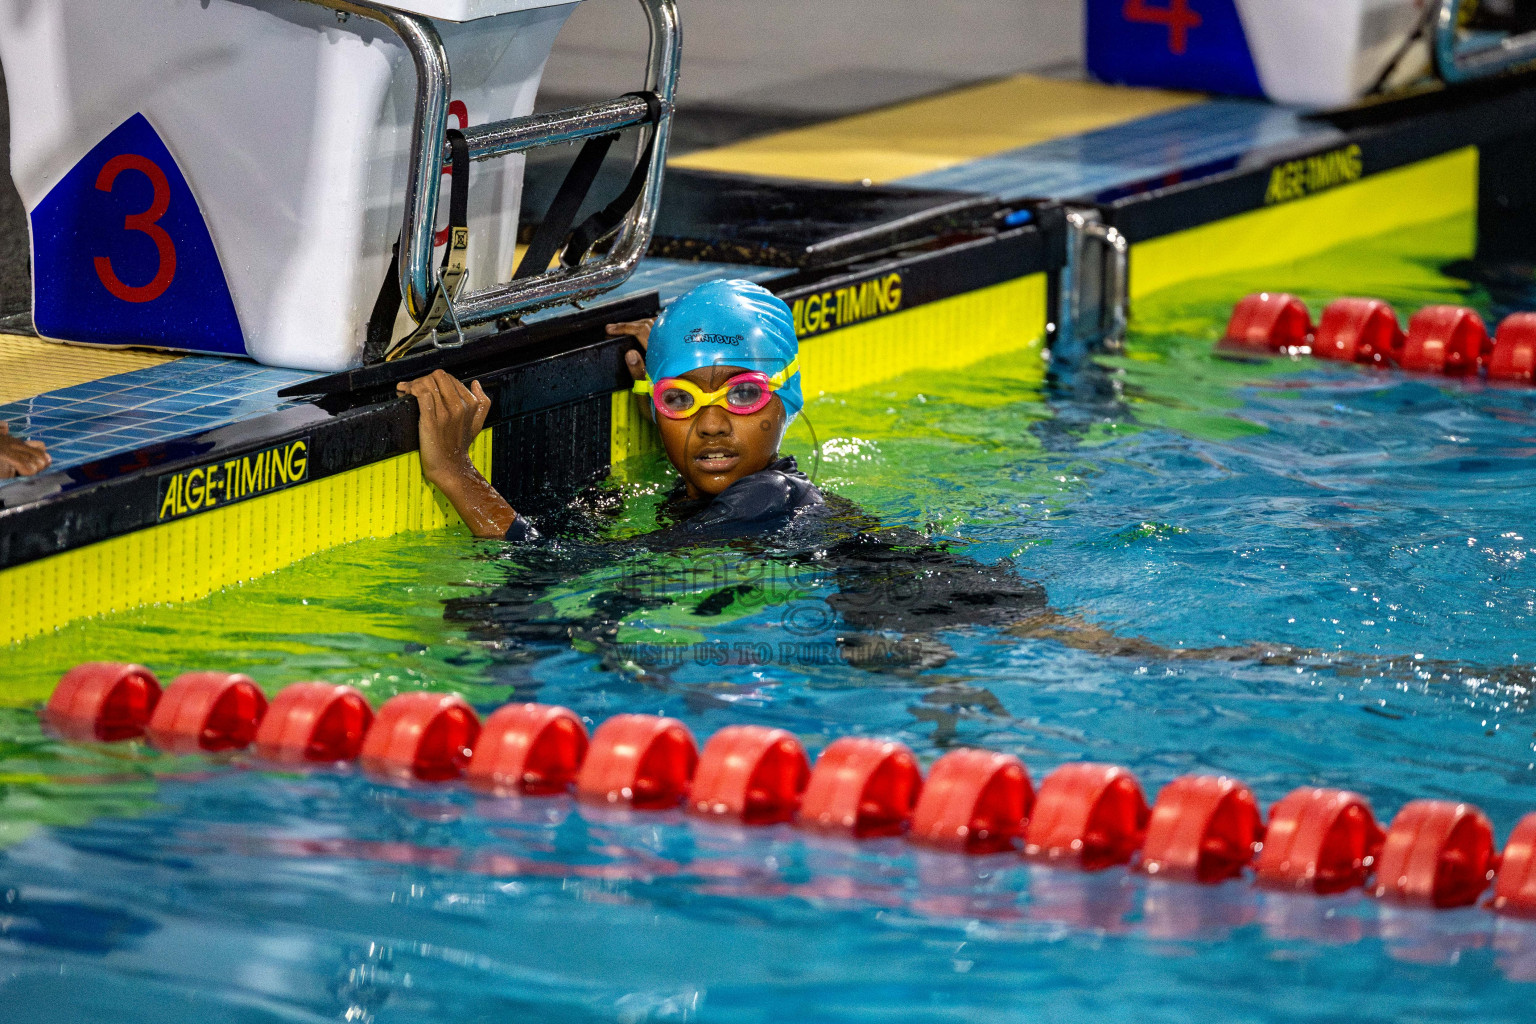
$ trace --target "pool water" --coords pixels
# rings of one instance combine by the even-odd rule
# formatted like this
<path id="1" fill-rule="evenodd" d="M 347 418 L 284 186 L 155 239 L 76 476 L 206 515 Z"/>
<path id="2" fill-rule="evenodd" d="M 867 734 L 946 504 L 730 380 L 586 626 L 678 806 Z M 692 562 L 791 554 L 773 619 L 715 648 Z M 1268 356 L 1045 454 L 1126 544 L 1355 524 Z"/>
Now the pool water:
<path id="1" fill-rule="evenodd" d="M 143 661 L 165 678 L 192 668 L 245 670 L 270 690 L 312 677 L 360 685 L 374 701 L 416 687 L 460 691 L 484 713 L 513 698 L 566 704 L 593 723 L 620 711 L 676 715 L 702 738 L 730 723 L 784 726 L 814 750 L 845 734 L 898 737 L 928 762 L 957 744 L 1015 752 L 1038 779 L 1059 763 L 1086 758 L 1130 766 L 1150 791 L 1189 771 L 1233 773 L 1267 804 L 1305 783 L 1359 789 L 1385 818 L 1414 797 L 1464 797 L 1489 812 L 1500 838 L 1536 803 L 1536 725 L 1530 706 L 1536 648 L 1536 392 L 1285 360 L 1236 364 L 1211 354 L 1233 300 L 1256 287 L 1297 291 L 1315 307 L 1347 290 L 1400 303 L 1468 302 L 1495 316 L 1509 299 L 1440 272 L 1466 228 L 1447 222 L 1261 274 L 1214 280 L 1140 302 L 1129 354 L 1047 376 L 1038 343 L 957 374 L 913 375 L 809 405 L 824 450 L 820 484 L 983 563 L 1004 559 L 1046 588 L 1054 611 L 1174 649 L 1282 642 L 1312 651 L 1301 666 L 1112 656 L 987 625 L 924 636 L 926 659 L 859 666 L 819 655 L 838 629 L 824 618 L 827 581 L 811 575 L 750 576 L 762 561 L 741 546 L 575 567 L 445 532 L 358 543 L 194 603 L 107 616 L 11 649 L 0 668 L 0 1001 L 6 1021 L 670 1021 L 1038 1019 L 1056 1021 L 1530 1020 L 1536 980 L 1536 927 L 1471 909 L 1434 913 L 1383 906 L 1358 895 L 1324 900 L 1259 893 L 1244 881 L 1201 890 L 1115 870 L 1088 876 L 1031 867 L 1012 855 L 970 859 L 918 852 L 896 839 L 854 844 L 793 831 L 699 824 L 680 815 L 593 811 L 564 799 L 488 800 L 456 787 L 396 788 L 346 773 L 274 774 L 243 759 L 171 758 L 136 745 L 74 746 L 43 736 L 33 712 L 65 666 L 99 658 Z M 600 519 L 613 538 L 645 532 L 669 483 L 666 466 L 654 460 L 609 489 Z M 543 583 L 494 626 L 477 610 L 512 579 Z M 611 613 L 613 593 L 646 595 Z"/>

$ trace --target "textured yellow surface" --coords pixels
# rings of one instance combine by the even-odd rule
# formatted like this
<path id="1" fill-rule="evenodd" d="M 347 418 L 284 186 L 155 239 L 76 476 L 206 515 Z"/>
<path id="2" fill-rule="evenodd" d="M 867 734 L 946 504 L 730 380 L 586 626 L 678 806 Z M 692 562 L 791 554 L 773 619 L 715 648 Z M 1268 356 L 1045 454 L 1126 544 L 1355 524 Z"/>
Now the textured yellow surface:
<path id="1" fill-rule="evenodd" d="M 1469 256 L 1475 246 L 1478 181 L 1478 151 L 1467 148 L 1295 201 L 1269 207 L 1134 245 L 1131 256 L 1131 293 L 1133 299 L 1190 281 L 1295 261 L 1343 244 L 1462 214 L 1466 216 L 1466 252 Z"/>
<path id="2" fill-rule="evenodd" d="M 82 618 L 151 604 L 195 600 L 217 590 L 287 566 L 311 554 L 360 539 L 385 537 L 412 530 L 433 529 L 460 521 L 449 505 L 422 477 L 417 454 L 413 453 L 22 565 L 0 573 L 0 643 L 13 643 Z M 484 431 L 470 452 L 481 472 L 490 471 L 491 431 Z"/>
<path id="3" fill-rule="evenodd" d="M 739 173 L 837 181 L 887 181 L 939 169 L 1029 145 L 1115 125 L 1200 101 L 1197 95 L 1040 78 L 1026 75 L 964 89 L 875 111 L 672 158 L 672 166 Z"/>
<path id="4" fill-rule="evenodd" d="M 953 370 L 1042 341 L 1046 323 L 1046 276 L 1038 273 L 804 340 L 800 356 L 804 392 L 808 400 L 822 394 L 836 394 L 879 383 L 918 369 Z"/>
<path id="5" fill-rule="evenodd" d="M 611 401 L 611 442 L 610 461 L 612 478 L 621 482 L 629 482 L 634 475 L 624 466 L 627 460 L 658 450 L 660 446 L 659 435 L 653 421 L 643 410 L 638 400 L 629 392 L 614 392 Z"/>
<path id="6" fill-rule="evenodd" d="M 46 342 L 34 337 L 0 334 L 0 404 L 16 401 L 59 389 L 167 362 L 179 357 L 146 351 L 97 349 Z"/>

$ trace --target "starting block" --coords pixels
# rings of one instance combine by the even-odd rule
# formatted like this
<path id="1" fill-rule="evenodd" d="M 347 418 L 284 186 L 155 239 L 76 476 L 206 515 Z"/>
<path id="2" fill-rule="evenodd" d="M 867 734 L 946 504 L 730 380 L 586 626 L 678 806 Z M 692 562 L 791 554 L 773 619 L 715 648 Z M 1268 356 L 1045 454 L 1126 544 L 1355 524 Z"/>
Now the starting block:
<path id="1" fill-rule="evenodd" d="M 626 280 L 648 245 L 659 197 L 681 36 L 673 0 L 641 0 L 652 34 L 645 91 L 570 110 L 532 116 L 536 92 L 553 43 L 577 0 L 227 0 L 0 0 L 0 51 L 11 101 L 11 170 L 31 223 L 35 324 L 44 338 L 99 345 L 140 345 L 241 356 L 285 367 L 333 372 L 431 341 L 540 308 L 589 298 Z M 634 178 L 601 222 L 572 229 L 568 216 L 513 276 L 524 151 L 581 139 L 605 151 L 616 133 L 631 127 L 643 131 Z M 611 236 L 606 255 L 585 258 L 593 244 Z M 440 194 L 446 187 L 455 200 L 440 218 Z M 561 266 L 546 270 L 561 246 Z"/>

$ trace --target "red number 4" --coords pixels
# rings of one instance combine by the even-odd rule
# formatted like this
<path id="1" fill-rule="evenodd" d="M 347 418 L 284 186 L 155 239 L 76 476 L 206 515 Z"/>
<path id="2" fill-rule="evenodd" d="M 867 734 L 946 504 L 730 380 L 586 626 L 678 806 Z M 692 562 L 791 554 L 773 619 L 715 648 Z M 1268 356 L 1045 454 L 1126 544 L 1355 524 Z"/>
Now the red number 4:
<path id="1" fill-rule="evenodd" d="M 1203 22 L 1201 16 L 1189 7 L 1189 0 L 1167 0 L 1167 7 L 1153 6 L 1146 0 L 1125 0 L 1123 15 L 1127 21 L 1167 26 L 1169 33 L 1169 51 L 1177 55 L 1183 55 L 1187 49 L 1189 31 L 1200 26 Z"/>

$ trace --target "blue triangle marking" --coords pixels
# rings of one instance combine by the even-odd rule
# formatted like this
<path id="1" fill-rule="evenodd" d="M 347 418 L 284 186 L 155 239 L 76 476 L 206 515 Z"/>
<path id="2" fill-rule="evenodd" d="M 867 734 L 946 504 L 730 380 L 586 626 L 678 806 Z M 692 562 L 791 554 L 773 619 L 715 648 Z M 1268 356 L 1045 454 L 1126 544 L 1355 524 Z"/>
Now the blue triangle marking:
<path id="1" fill-rule="evenodd" d="M 74 166 L 31 213 L 34 267 L 34 320 L 41 335 L 68 340 L 113 345 L 137 344 L 230 355 L 245 355 L 244 338 L 218 255 L 195 196 L 160 136 L 142 114 L 135 114 L 114 130 Z"/>

